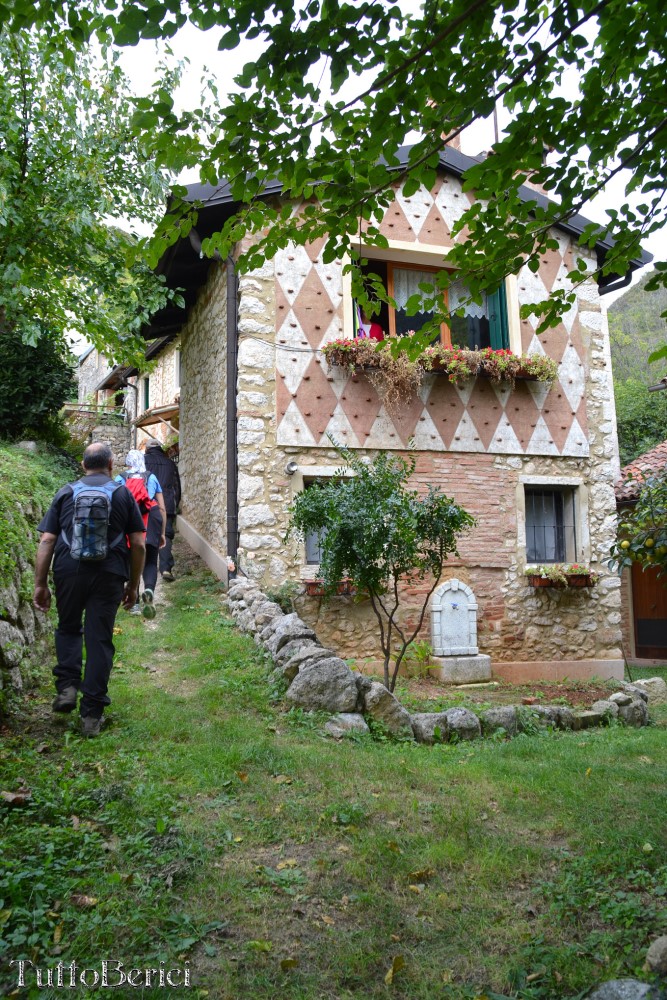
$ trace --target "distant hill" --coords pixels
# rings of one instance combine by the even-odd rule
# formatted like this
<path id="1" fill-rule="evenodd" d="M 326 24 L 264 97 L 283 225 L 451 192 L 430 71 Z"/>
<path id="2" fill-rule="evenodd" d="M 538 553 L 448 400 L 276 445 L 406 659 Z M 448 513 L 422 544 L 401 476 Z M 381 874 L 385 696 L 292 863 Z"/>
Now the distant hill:
<path id="1" fill-rule="evenodd" d="M 649 355 L 659 347 L 667 343 L 667 323 L 660 314 L 667 310 L 667 289 L 646 293 L 645 286 L 653 272 L 649 272 L 644 278 L 608 307 L 608 316 L 621 466 L 626 465 L 667 439 L 667 391 L 648 392 L 647 387 L 657 383 L 667 372 L 667 362 L 662 361 L 652 364 L 648 362 Z"/>
<path id="2" fill-rule="evenodd" d="M 608 316 L 614 381 L 624 381 L 632 377 L 647 385 L 656 383 L 667 371 L 667 364 L 659 362 L 649 366 L 648 355 L 667 342 L 667 323 L 660 315 L 667 310 L 667 287 L 653 292 L 645 292 L 645 285 L 655 271 L 651 271 L 608 307 Z"/>

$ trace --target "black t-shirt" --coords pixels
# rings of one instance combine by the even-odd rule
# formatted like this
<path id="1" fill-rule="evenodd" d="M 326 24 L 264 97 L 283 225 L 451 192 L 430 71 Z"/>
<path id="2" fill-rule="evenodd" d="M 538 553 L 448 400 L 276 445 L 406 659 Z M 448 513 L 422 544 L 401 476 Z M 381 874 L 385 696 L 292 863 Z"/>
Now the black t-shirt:
<path id="1" fill-rule="evenodd" d="M 49 509 L 38 526 L 38 531 L 51 533 L 57 536 L 54 554 L 53 570 L 55 574 L 66 575 L 83 572 L 89 573 L 106 572 L 129 579 L 129 549 L 124 539 L 111 549 L 104 560 L 97 562 L 73 560 L 69 553 L 69 543 L 72 534 L 73 496 L 71 488 L 68 484 L 56 494 Z M 143 520 L 136 501 L 126 488 L 119 486 L 112 495 L 108 537 L 110 545 L 119 535 L 127 535 L 145 530 Z M 85 475 L 81 480 L 90 486 L 100 486 L 112 481 L 102 472 Z M 62 536 L 63 530 L 67 538 L 67 543 Z"/>

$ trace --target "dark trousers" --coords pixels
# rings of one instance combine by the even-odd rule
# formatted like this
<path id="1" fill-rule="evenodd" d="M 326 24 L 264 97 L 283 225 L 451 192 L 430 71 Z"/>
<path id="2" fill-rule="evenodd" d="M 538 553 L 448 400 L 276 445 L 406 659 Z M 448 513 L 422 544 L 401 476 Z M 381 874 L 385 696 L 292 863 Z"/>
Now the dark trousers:
<path id="1" fill-rule="evenodd" d="M 114 622 L 124 592 L 125 580 L 117 574 L 87 572 L 54 577 L 58 624 L 55 634 L 57 664 L 53 671 L 58 692 L 72 685 L 81 691 L 80 715 L 100 718 L 110 701 L 107 692 L 114 654 L 113 635 Z M 86 650 L 86 662 L 82 677 L 84 639 Z"/>
<path id="2" fill-rule="evenodd" d="M 166 537 L 166 543 L 164 547 L 159 550 L 159 572 L 172 571 L 174 564 L 174 559 L 172 553 L 172 544 L 175 534 L 175 526 L 176 514 L 167 514 Z"/>
<path id="3" fill-rule="evenodd" d="M 144 589 L 151 589 L 154 593 L 156 588 L 158 573 L 158 546 L 146 544 L 146 551 L 145 562 L 143 572 L 143 579 Z"/>

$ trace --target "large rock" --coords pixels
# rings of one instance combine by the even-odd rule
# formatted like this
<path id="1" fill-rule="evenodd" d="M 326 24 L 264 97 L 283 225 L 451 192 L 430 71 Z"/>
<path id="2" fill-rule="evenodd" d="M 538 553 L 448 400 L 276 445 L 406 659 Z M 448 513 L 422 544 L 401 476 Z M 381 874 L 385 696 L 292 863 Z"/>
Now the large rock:
<path id="1" fill-rule="evenodd" d="M 589 710 L 574 713 L 574 725 L 573 727 L 576 731 L 595 727 L 602 725 L 604 721 L 604 717 L 603 713 Z"/>
<path id="2" fill-rule="evenodd" d="M 280 650 L 276 655 L 275 660 L 278 665 L 290 663 L 298 668 L 307 662 L 332 657 L 336 655 L 332 650 L 324 648 L 311 640 L 301 643 L 298 639 L 293 643 L 289 643 Z"/>
<path id="3" fill-rule="evenodd" d="M 406 736 L 414 739 L 410 715 L 389 690 L 380 682 L 372 681 L 369 688 L 364 692 L 363 700 L 365 713 L 384 725 L 389 732 L 397 736 Z"/>
<path id="4" fill-rule="evenodd" d="M 660 677 L 654 677 L 634 681 L 634 687 L 641 690 L 645 690 L 648 696 L 648 702 L 650 705 L 667 703 L 667 683 Z"/>
<path id="5" fill-rule="evenodd" d="M 510 737 L 516 735 L 518 728 L 518 714 L 516 705 L 506 705 L 492 708 L 485 711 L 481 715 L 481 724 L 484 735 L 488 735 L 502 728 Z"/>
<path id="6" fill-rule="evenodd" d="M 351 733 L 369 734 L 369 728 L 362 715 L 358 713 L 339 713 L 331 718 L 325 725 L 325 732 L 336 739 L 340 739 Z"/>
<path id="7" fill-rule="evenodd" d="M 653 941 L 648 949 L 646 957 L 646 967 L 650 970 L 657 973 L 662 976 L 667 976 L 667 936 L 664 935 L 657 938 Z"/>
<path id="8" fill-rule="evenodd" d="M 259 631 L 270 622 L 275 620 L 284 614 L 282 610 L 276 603 L 266 600 L 252 604 L 252 611 L 255 620 L 256 630 Z"/>
<path id="9" fill-rule="evenodd" d="M 610 719 L 616 719 L 619 714 L 619 706 L 616 702 L 606 699 L 595 701 L 591 707 L 592 711 L 598 712 Z"/>
<path id="10" fill-rule="evenodd" d="M 20 602 L 18 589 L 14 580 L 10 580 L 4 588 L 0 588 L 0 616 L 15 620 L 17 616 Z"/>
<path id="11" fill-rule="evenodd" d="M 647 704 L 642 698 L 638 698 L 631 702 L 630 706 L 619 706 L 619 717 L 626 725 L 638 727 L 647 725 L 649 720 L 649 713 Z"/>
<path id="12" fill-rule="evenodd" d="M 16 627 L 5 621 L 0 621 L 0 665 L 10 668 L 18 666 L 23 657 L 25 643 L 23 635 Z"/>
<path id="13" fill-rule="evenodd" d="M 647 703 L 649 698 L 648 692 L 645 688 L 634 682 L 624 682 L 622 685 L 623 690 L 635 699 L 639 697 Z"/>
<path id="14" fill-rule="evenodd" d="M 296 641 L 316 640 L 316 636 L 312 629 L 300 620 L 298 621 L 278 626 L 270 637 L 265 641 L 265 647 L 270 654 L 274 657 L 285 646 L 289 643 Z"/>
<path id="15" fill-rule="evenodd" d="M 446 742 L 448 733 L 448 723 L 447 718 L 444 712 L 436 713 L 416 713 L 411 716 L 412 727 L 416 740 L 421 743 L 428 744 L 432 744 L 436 742 Z"/>
<path id="16" fill-rule="evenodd" d="M 634 979 L 619 979 L 608 981 L 595 988 L 592 992 L 587 995 L 587 1000 L 664 1000 L 665 994 L 663 990 L 653 988 L 651 985 Z"/>
<path id="17" fill-rule="evenodd" d="M 625 692 L 617 692 L 609 696 L 608 700 L 620 706 L 630 705 L 633 699 L 631 695 Z"/>
<path id="18" fill-rule="evenodd" d="M 459 740 L 471 740 L 481 736 L 481 725 L 478 717 L 471 710 L 464 708 L 450 708 L 443 713 L 447 721 L 448 733 L 448 739 L 452 739 L 453 734 L 456 734 L 455 738 Z"/>
<path id="19" fill-rule="evenodd" d="M 557 729 L 572 729 L 574 726 L 574 714 L 572 710 L 564 706 L 542 705 L 537 704 L 530 707 L 531 711 L 535 713 L 544 724 L 551 725 Z"/>
<path id="20" fill-rule="evenodd" d="M 268 622 L 258 635 L 262 643 L 266 643 L 278 628 L 287 627 L 288 624 L 297 623 L 304 624 L 297 613 L 294 612 L 274 619 Z"/>
<path id="21" fill-rule="evenodd" d="M 322 710 L 334 713 L 342 713 L 354 712 L 357 701 L 357 687 L 352 672 L 344 661 L 336 657 L 330 657 L 302 667 L 292 682 L 286 694 L 286 699 L 294 705 L 310 710 Z"/>

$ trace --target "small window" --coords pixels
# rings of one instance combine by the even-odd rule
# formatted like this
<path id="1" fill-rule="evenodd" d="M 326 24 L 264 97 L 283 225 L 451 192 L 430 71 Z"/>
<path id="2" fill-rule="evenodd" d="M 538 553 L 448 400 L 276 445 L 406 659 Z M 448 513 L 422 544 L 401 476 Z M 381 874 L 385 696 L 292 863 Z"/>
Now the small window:
<path id="1" fill-rule="evenodd" d="M 440 327 L 440 340 L 443 344 L 472 349 L 481 349 L 489 347 L 495 350 L 509 348 L 509 329 L 505 288 L 503 284 L 495 293 L 483 296 L 482 304 L 461 304 L 468 294 L 462 282 L 454 282 L 444 294 L 443 302 L 452 314 L 458 309 L 464 309 L 464 316 L 453 315 L 449 326 L 443 322 Z M 403 336 L 410 331 L 419 332 L 433 317 L 433 311 L 425 311 L 409 316 L 404 308 L 411 297 L 421 292 L 420 285 L 434 285 L 438 274 L 443 269 L 381 260 L 370 260 L 362 269 L 365 274 L 377 276 L 397 306 L 394 310 L 382 302 L 380 310 L 373 318 L 382 328 L 386 336 Z"/>
<path id="2" fill-rule="evenodd" d="M 174 356 L 174 387 L 176 390 L 180 389 L 181 383 L 181 354 L 180 350 L 176 350 Z"/>
<path id="3" fill-rule="evenodd" d="M 576 562 L 578 557 L 575 518 L 575 490 L 571 488 L 544 489 L 531 487 L 525 489 L 526 545 L 527 563 L 539 563 Z"/>
<path id="4" fill-rule="evenodd" d="M 321 549 L 322 543 L 326 534 L 326 528 L 318 532 L 313 531 L 307 533 L 304 540 L 305 548 L 305 562 L 309 565 L 318 565 L 321 561 Z M 318 487 L 324 481 L 321 479 L 313 479 L 309 480 L 304 480 L 304 490 Z"/>
<path id="5" fill-rule="evenodd" d="M 143 379 L 143 409 L 148 411 L 150 404 L 150 381 L 148 376 Z"/>

